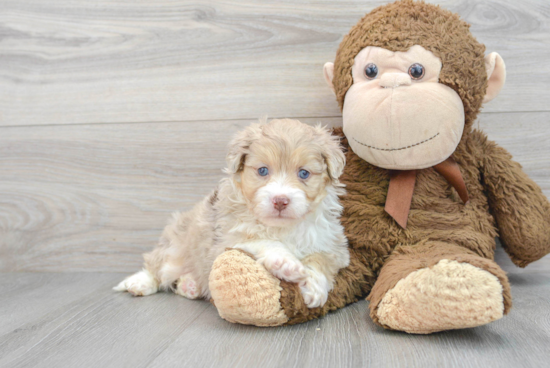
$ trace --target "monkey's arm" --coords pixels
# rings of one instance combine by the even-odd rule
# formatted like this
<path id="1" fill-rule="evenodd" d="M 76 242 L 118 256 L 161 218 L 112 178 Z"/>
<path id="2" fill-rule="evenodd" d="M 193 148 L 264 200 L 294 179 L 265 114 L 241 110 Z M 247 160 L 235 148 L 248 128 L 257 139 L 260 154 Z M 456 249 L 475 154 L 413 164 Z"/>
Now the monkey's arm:
<path id="1" fill-rule="evenodd" d="M 520 267 L 524 267 L 550 253 L 550 204 L 538 185 L 524 173 L 519 163 L 513 161 L 511 156 L 508 152 L 491 141 L 485 139 L 483 143 L 484 158 L 482 171 L 483 175 L 483 184 L 488 196 L 491 212 L 495 218 L 503 245 L 513 262 Z"/>
<path id="2" fill-rule="evenodd" d="M 325 315 L 329 312 L 343 307 L 348 304 L 355 302 L 368 293 L 375 279 L 374 274 L 362 261 L 363 256 L 357 251 L 350 249 L 350 261 L 349 266 L 339 271 L 334 280 L 334 288 L 328 295 L 328 300 L 322 307 L 310 308 L 305 303 L 299 284 L 281 280 L 275 277 L 263 266 L 246 253 L 238 249 L 229 249 L 217 257 L 213 265 L 209 279 L 209 288 L 215 305 L 221 317 L 231 322 L 261 326 L 269 326 L 290 325 L 304 322 Z"/>

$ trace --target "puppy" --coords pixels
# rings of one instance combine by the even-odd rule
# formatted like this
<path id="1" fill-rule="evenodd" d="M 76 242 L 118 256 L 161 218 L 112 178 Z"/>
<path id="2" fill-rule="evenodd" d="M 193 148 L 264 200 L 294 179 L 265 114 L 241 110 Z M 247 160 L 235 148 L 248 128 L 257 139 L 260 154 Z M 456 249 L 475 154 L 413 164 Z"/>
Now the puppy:
<path id="1" fill-rule="evenodd" d="M 325 304 L 338 270 L 349 265 L 349 254 L 346 238 L 339 220 L 342 209 L 337 197 L 345 192 L 338 179 L 345 164 L 345 158 L 338 141 L 327 129 L 320 126 L 313 127 L 294 120 L 284 119 L 248 126 L 231 141 L 227 158 L 226 178 L 222 179 L 217 189 L 188 212 L 174 214 L 172 220 L 164 230 L 157 248 L 144 256 L 144 269 L 121 282 L 114 290 L 127 291 L 136 296 L 150 295 L 161 289 L 171 289 L 176 293 L 191 299 L 210 298 L 209 274 L 214 261 L 226 248 L 237 248 L 249 253 L 277 278 L 299 284 L 305 302 L 309 308 L 319 307 Z"/>

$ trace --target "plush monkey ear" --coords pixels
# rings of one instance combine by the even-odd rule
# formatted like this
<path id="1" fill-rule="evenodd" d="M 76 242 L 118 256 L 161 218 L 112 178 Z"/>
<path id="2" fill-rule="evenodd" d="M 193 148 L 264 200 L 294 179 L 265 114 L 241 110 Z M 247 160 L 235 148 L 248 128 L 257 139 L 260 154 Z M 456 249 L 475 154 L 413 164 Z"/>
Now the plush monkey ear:
<path id="1" fill-rule="evenodd" d="M 498 95 L 503 86 L 505 82 L 506 76 L 506 70 L 504 62 L 501 56 L 498 53 L 494 52 L 485 56 L 485 64 L 487 73 L 488 83 L 486 94 L 484 98 L 483 103 L 489 102 Z"/>
<path id="2" fill-rule="evenodd" d="M 328 62 L 324 64 L 324 77 L 328 85 L 334 93 L 333 79 L 334 73 L 334 65 L 332 62 Z"/>

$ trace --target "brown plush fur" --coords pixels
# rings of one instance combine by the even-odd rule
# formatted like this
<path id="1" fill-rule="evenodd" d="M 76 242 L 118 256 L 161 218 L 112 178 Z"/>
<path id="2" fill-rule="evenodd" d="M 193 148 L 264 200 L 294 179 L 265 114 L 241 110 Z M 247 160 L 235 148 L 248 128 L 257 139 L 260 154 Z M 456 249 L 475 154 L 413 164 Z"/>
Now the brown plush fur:
<path id="1" fill-rule="evenodd" d="M 340 272 L 336 280 L 335 289 L 329 296 L 327 304 L 322 308 L 309 310 L 302 304 L 299 288 L 282 282 L 281 304 L 289 318 L 288 324 L 299 323 L 322 315 L 365 296 L 372 290 L 369 296 L 373 318 L 376 307 L 386 292 L 394 286 L 398 281 L 417 269 L 434 266 L 441 258 L 469 263 L 490 272 L 500 280 L 504 290 L 505 314 L 511 309 L 510 287 L 504 272 L 492 261 L 495 247 L 495 236 L 499 235 L 512 259 L 518 266 L 523 266 L 544 256 L 550 251 L 550 205 L 538 186 L 521 171 L 520 165 L 511 161 L 508 153 L 487 139 L 483 132 L 474 130 L 457 150 L 453 156 L 459 164 L 471 198 L 470 203 L 463 205 L 455 190 L 438 174 L 432 168 L 419 171 L 413 198 L 407 229 L 400 228 L 384 210 L 384 206 L 389 180 L 389 171 L 372 166 L 348 149 L 346 153 L 347 164 L 341 182 L 346 184 L 347 194 L 341 199 L 345 209 L 342 221 L 352 249 L 350 267 Z M 398 264 L 393 268 L 390 259 L 402 258 L 405 253 L 410 260 Z M 342 145 L 347 148 L 347 141 L 339 128 L 334 133 L 343 136 Z M 389 267 L 382 278 L 378 277 L 382 268 L 386 263 Z M 496 214 L 497 224 L 489 209 Z"/>
<path id="2" fill-rule="evenodd" d="M 522 172 L 520 165 L 514 162 L 506 151 L 487 139 L 484 133 L 471 128 L 481 106 L 488 85 L 484 61 L 485 47 L 477 42 L 469 32 L 469 26 L 456 15 L 432 5 L 407 0 L 381 7 L 366 15 L 343 40 L 337 53 L 333 81 L 338 102 L 343 107 L 345 95 L 352 83 L 351 67 L 358 52 L 366 46 L 379 46 L 395 51 L 405 51 L 417 44 L 431 51 L 443 61 L 440 82 L 456 90 L 464 104 L 466 119 L 463 137 L 452 157 L 458 163 L 470 196 L 470 201 L 465 205 L 448 182 L 432 168 L 419 170 L 412 200 L 407 228 L 403 229 L 384 210 L 389 181 L 389 171 L 369 164 L 351 150 L 341 129 L 336 129 L 334 133 L 341 136 L 347 163 L 340 181 L 346 185 L 347 194 L 341 198 L 344 209 L 342 220 L 350 248 L 350 267 L 340 270 L 327 303 L 321 308 L 309 309 L 304 305 L 299 288 L 293 284 L 281 282 L 281 306 L 289 319 L 286 324 L 300 323 L 323 315 L 357 300 L 369 294 L 371 317 L 378 323 L 377 308 L 384 295 L 402 279 L 416 270 L 432 267 L 444 259 L 470 264 L 495 276 L 502 283 L 503 312 L 507 313 L 511 307 L 510 287 L 505 274 L 493 260 L 496 236 L 500 236 L 507 252 L 516 265 L 523 267 L 550 252 L 550 204 L 538 186 Z"/>
<path id="3" fill-rule="evenodd" d="M 342 41 L 335 62 L 334 84 L 338 102 L 342 108 L 345 95 L 352 83 L 351 68 L 354 58 L 360 50 L 367 46 L 379 46 L 395 51 L 405 51 L 415 44 L 421 45 L 442 59 L 440 82 L 454 89 L 462 99 L 465 107 L 466 123 L 463 139 L 453 155 L 460 167 L 470 195 L 470 202 L 464 206 L 455 190 L 437 173 L 431 168 L 419 171 L 412 202 L 407 229 L 402 229 L 384 210 L 389 181 L 389 171 L 370 165 L 351 151 L 340 128 L 334 133 L 342 136 L 346 154 L 347 163 L 341 182 L 346 184 L 347 194 L 341 199 L 345 209 L 342 219 L 352 252 L 350 268 L 341 271 L 327 303 L 322 309 L 308 310 L 295 300 L 300 300 L 299 289 L 283 284 L 281 303 L 289 319 L 288 324 L 298 323 L 319 316 L 368 294 L 371 302 L 371 317 L 377 322 L 376 309 L 383 296 L 401 279 L 416 270 L 435 265 L 441 258 L 469 263 L 485 270 L 496 276 L 503 286 L 504 312 L 508 313 L 511 307 L 510 287 L 504 272 L 492 261 L 495 247 L 495 236 L 500 235 L 506 250 L 516 265 L 523 267 L 550 252 L 550 205 L 538 186 L 523 173 L 520 165 L 512 161 L 510 154 L 486 138 L 485 134 L 470 128 L 481 107 L 487 84 L 484 57 L 485 47 L 476 41 L 469 31 L 469 26 L 456 15 L 433 5 L 405 0 L 381 7 L 366 15 Z M 378 277 L 385 264 L 384 274 Z M 350 285 L 354 280 L 358 285 Z"/>
<path id="4" fill-rule="evenodd" d="M 511 160 L 511 155 L 504 149 L 483 137 L 481 137 L 484 149 L 482 178 L 488 198 L 491 212 L 496 220 L 500 238 L 508 255 L 517 266 L 524 267 L 548 254 L 550 250 L 550 204 L 538 185 L 531 180 L 521 169 L 521 165 Z"/>

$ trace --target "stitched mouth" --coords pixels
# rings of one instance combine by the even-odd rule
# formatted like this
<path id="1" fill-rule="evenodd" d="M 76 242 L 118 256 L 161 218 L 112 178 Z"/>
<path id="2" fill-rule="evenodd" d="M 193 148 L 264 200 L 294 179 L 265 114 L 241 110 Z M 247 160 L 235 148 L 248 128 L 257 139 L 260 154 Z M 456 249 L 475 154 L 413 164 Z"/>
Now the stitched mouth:
<path id="1" fill-rule="evenodd" d="M 398 148 L 380 148 L 369 145 L 361 142 L 354 138 L 353 139 L 358 143 L 366 147 L 377 150 L 384 151 L 396 151 L 403 150 L 418 146 L 422 144 L 432 140 L 436 138 L 440 134 L 439 132 L 433 136 L 422 141 L 414 144 Z"/>

